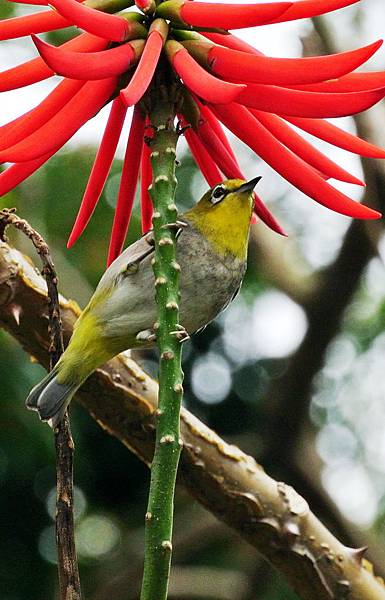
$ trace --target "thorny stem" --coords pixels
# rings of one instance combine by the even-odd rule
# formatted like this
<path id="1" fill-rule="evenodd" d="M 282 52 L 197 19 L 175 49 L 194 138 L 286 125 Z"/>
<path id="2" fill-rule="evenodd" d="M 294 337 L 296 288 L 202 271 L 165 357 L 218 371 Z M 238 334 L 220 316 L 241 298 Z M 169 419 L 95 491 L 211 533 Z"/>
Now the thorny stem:
<path id="1" fill-rule="evenodd" d="M 58 570 L 60 593 L 60 600 L 81 600 L 81 590 L 75 544 L 73 509 L 73 464 L 74 446 L 71 433 L 68 415 L 67 413 L 55 431 L 56 473 L 57 492 L 56 507 L 56 541 L 58 557 Z M 49 333 L 50 344 L 49 348 L 50 364 L 50 371 L 54 367 L 64 350 L 61 318 L 60 313 L 56 271 L 51 257 L 49 247 L 39 233 L 32 228 L 27 221 L 20 218 L 15 214 L 13 209 L 3 209 L 0 213 L 0 240 L 5 240 L 5 230 L 8 225 L 12 225 L 26 235 L 32 242 L 43 263 L 42 273 L 47 283 L 48 299 Z"/>
<path id="2" fill-rule="evenodd" d="M 151 481 L 145 527 L 145 557 L 141 596 L 141 600 L 166 600 L 172 551 L 172 534 L 175 484 L 178 465 L 181 450 L 180 433 L 180 412 L 183 390 L 182 386 L 183 376 L 181 365 L 181 344 L 176 333 L 179 328 L 179 303 L 178 285 L 180 268 L 176 261 L 176 233 L 175 228 L 167 226 L 177 221 L 177 210 L 174 200 L 176 186 L 175 169 L 176 146 L 178 135 L 174 126 L 175 110 L 172 94 L 162 83 L 153 87 L 157 97 L 151 101 L 150 119 L 154 134 L 151 143 L 151 158 L 153 177 L 150 191 L 154 207 L 153 223 L 155 242 L 155 257 L 153 263 L 157 309 L 157 323 L 155 328 L 160 355 L 159 374 L 159 393 L 157 417 L 156 445 L 151 470 Z"/>

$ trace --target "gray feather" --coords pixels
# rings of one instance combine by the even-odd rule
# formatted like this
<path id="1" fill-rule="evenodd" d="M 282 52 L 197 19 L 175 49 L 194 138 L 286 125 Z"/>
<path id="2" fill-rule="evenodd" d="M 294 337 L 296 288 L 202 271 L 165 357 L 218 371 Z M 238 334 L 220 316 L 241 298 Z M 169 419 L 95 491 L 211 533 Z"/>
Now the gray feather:
<path id="1" fill-rule="evenodd" d="M 32 389 L 26 401 L 27 408 L 37 411 L 41 420 L 47 422 L 54 429 L 61 420 L 72 397 L 79 386 L 75 383 L 63 384 L 57 382 L 57 375 L 58 369 L 55 367 L 39 384 Z"/>

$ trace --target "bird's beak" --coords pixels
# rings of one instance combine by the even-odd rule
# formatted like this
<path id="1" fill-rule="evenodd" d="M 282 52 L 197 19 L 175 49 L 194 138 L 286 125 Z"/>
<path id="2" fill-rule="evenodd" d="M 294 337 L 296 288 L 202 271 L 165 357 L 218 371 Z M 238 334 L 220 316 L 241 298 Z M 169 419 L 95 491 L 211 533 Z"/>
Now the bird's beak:
<path id="1" fill-rule="evenodd" d="M 254 188 L 260 180 L 262 176 L 259 176 L 243 184 L 237 189 L 237 193 L 249 192 L 253 191 Z"/>

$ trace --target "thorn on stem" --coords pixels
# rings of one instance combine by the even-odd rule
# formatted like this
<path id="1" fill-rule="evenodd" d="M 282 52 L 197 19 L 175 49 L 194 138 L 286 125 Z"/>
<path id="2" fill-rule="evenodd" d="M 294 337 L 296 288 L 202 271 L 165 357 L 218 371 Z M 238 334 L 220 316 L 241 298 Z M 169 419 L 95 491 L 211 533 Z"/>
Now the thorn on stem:
<path id="1" fill-rule="evenodd" d="M 174 260 L 171 264 L 171 267 L 176 271 L 180 272 L 181 270 L 180 264 L 175 261 Z"/>
<path id="2" fill-rule="evenodd" d="M 157 277 L 155 281 L 155 287 L 162 286 L 160 285 L 165 285 L 167 283 L 167 279 L 165 277 L 161 276 L 159 277 Z"/>
<path id="3" fill-rule="evenodd" d="M 177 302 L 173 301 L 169 301 L 171 302 L 166 303 L 166 309 L 171 310 L 178 310 L 179 306 L 178 306 Z"/>
<path id="4" fill-rule="evenodd" d="M 347 551 L 352 559 L 355 561 L 358 566 L 361 566 L 362 562 L 363 559 L 368 549 L 367 545 L 356 549 L 354 548 L 347 548 Z"/>
<path id="5" fill-rule="evenodd" d="M 163 181 L 168 183 L 169 179 L 167 175 L 157 175 L 154 180 L 155 184 L 156 184 Z"/>
<path id="6" fill-rule="evenodd" d="M 162 548 L 166 551 L 171 553 L 172 551 L 172 545 L 171 541 L 167 540 L 164 540 L 162 543 Z"/>
<path id="7" fill-rule="evenodd" d="M 170 444 L 174 442 L 175 441 L 175 437 L 173 435 L 169 434 L 164 436 L 160 438 L 160 444 Z"/>
<path id="8" fill-rule="evenodd" d="M 173 240 L 170 238 L 161 238 L 159 241 L 159 246 L 169 246 L 173 245 Z"/>

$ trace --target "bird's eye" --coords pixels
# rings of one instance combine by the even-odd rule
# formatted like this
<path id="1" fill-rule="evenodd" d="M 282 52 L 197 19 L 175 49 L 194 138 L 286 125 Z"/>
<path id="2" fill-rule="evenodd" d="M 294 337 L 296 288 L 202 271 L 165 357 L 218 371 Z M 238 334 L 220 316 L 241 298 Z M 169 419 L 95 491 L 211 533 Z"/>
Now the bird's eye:
<path id="1" fill-rule="evenodd" d="M 212 191 L 211 196 L 211 200 L 212 204 L 215 204 L 219 202 L 225 197 L 227 192 L 226 188 L 222 185 L 217 185 Z"/>

